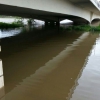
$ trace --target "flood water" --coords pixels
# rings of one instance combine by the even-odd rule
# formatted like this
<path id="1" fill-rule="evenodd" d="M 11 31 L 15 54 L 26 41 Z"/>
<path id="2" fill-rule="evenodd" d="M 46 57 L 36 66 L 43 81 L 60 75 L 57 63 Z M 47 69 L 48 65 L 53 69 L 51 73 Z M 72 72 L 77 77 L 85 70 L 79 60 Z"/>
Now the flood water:
<path id="1" fill-rule="evenodd" d="M 83 32 L 74 32 L 60 31 L 62 32 L 54 31 L 35 31 L 37 35 L 35 35 L 36 39 L 34 39 L 33 35 L 29 37 L 25 37 L 28 35 L 18 37 L 4 38 L 1 39 L 1 48 L 2 46 L 0 57 L 1 55 L 0 66 L 0 100 L 99 100 L 100 96 L 100 62 L 100 39 L 99 34 L 95 33 Z M 40 38 L 38 35 L 41 35 Z"/>

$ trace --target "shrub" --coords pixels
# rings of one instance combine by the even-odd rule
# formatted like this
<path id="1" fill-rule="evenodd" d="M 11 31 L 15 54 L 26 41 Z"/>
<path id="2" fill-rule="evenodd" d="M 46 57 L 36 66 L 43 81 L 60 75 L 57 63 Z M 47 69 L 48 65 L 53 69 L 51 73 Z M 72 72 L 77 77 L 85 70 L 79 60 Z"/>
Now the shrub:
<path id="1" fill-rule="evenodd" d="M 67 28 L 65 29 L 67 30 L 71 30 L 84 31 L 100 31 L 100 26 L 97 26 L 93 27 L 95 26 L 85 25 L 79 25 L 77 26 L 70 26 Z"/>
<path id="2" fill-rule="evenodd" d="M 0 22 L 0 28 L 2 29 L 7 28 L 5 29 L 9 28 L 13 28 L 22 27 L 24 25 L 17 23 L 12 22 L 14 23 L 8 23 Z"/>

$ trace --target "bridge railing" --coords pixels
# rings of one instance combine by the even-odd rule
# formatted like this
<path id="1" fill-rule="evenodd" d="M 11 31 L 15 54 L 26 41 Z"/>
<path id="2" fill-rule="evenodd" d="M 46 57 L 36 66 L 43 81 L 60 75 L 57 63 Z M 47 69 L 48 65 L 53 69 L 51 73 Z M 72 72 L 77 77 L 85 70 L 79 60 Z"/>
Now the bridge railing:
<path id="1" fill-rule="evenodd" d="M 100 9 L 100 1 L 96 0 L 93 1 L 97 4 L 97 5 Z"/>
<path id="2" fill-rule="evenodd" d="M 100 1 L 96 0 L 89 0 L 97 7 L 100 11 Z"/>

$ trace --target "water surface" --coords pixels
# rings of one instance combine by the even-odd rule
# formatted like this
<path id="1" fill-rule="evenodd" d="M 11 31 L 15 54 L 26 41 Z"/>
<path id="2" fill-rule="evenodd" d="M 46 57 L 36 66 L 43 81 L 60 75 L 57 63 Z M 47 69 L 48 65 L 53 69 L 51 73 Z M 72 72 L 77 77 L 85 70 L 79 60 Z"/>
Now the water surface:
<path id="1" fill-rule="evenodd" d="M 99 65 L 100 55 L 99 51 L 100 39 L 98 34 L 92 34 L 88 32 L 70 32 L 62 31 L 64 32 L 52 31 L 42 31 L 41 36 L 42 37 L 36 38 L 40 40 L 34 42 L 34 38 L 30 37 L 31 41 L 24 36 L 25 40 L 21 41 L 22 37 L 20 37 L 12 39 L 13 37 L 9 39 L 2 39 L 2 51 L 1 56 L 3 64 L 3 74 L 1 71 L 1 79 L 2 87 L 0 91 L 4 91 L 0 96 L 2 100 L 41 100 L 93 100 L 99 100 L 100 97 L 99 92 L 100 94 L 99 83 L 100 85 L 99 77 L 100 79 L 99 70 Z M 4 82 L 3 79 L 3 75 L 4 77 Z M 1 65 L 1 69 L 2 71 L 2 67 Z M 40 35 L 40 30 L 39 33 Z M 46 34 L 48 35 L 43 35 Z"/>

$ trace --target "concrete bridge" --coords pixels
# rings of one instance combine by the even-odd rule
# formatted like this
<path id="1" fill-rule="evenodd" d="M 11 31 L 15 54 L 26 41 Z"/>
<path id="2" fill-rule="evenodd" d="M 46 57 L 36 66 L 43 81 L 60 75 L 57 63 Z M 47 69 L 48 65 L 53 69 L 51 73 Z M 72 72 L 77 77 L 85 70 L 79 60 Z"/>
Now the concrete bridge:
<path id="1" fill-rule="evenodd" d="M 40 19 L 46 21 L 46 25 L 49 23 L 47 22 L 51 22 L 51 24 L 57 23 L 57 25 L 59 25 L 59 21 L 64 20 L 62 19 L 67 19 L 71 20 L 76 24 L 85 24 L 90 23 L 96 19 L 96 21 L 97 23 L 99 18 L 100 20 L 100 11 L 99 13 L 100 7 L 99 2 L 96 0 L 4 0 L 0 1 L 0 14 L 6 15 L 17 16 L 32 18 Z"/>

